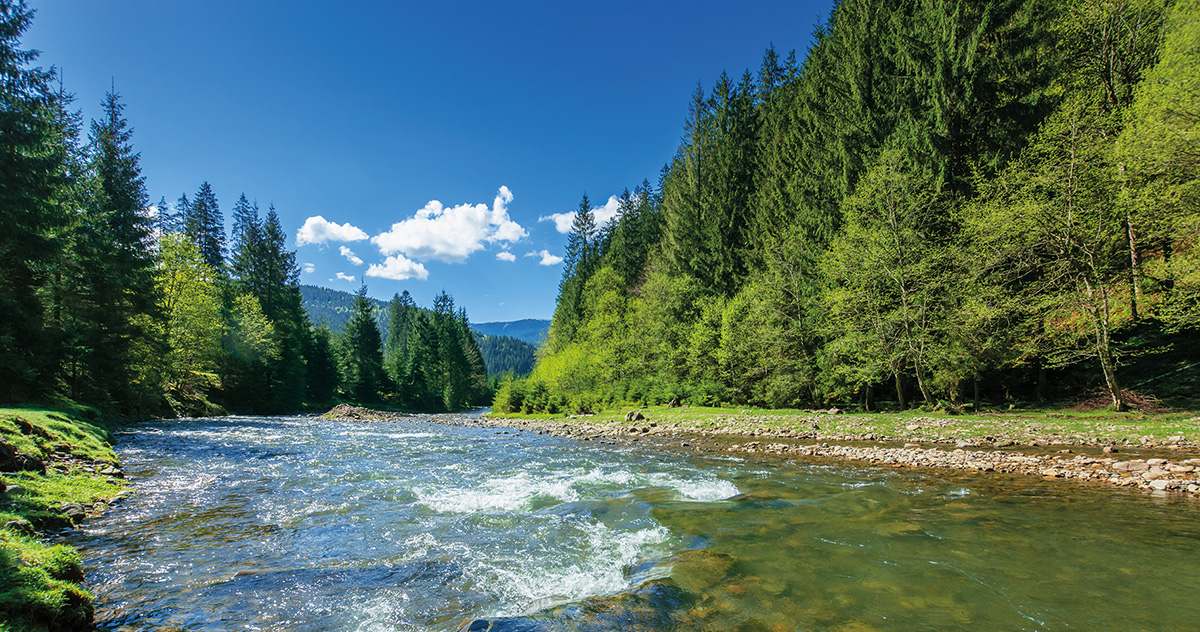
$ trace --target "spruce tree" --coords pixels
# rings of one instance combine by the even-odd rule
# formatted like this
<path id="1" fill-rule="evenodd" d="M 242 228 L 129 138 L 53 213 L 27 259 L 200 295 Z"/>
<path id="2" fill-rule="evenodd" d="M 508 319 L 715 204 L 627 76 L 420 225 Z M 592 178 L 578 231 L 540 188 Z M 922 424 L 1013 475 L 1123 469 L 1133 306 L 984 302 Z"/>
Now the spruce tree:
<path id="1" fill-rule="evenodd" d="M 225 269 L 226 242 L 224 222 L 217 199 L 209 183 L 205 181 L 201 185 L 194 199 L 184 208 L 184 229 L 186 233 L 198 247 L 206 263 L 219 271 Z"/>
<path id="2" fill-rule="evenodd" d="M 37 291 L 48 283 L 44 270 L 56 262 L 64 245 L 58 237 L 71 220 L 70 210 L 55 203 L 57 193 L 70 183 L 65 167 L 74 138 L 71 117 L 64 114 L 70 99 L 51 90 L 54 72 L 30 67 L 38 53 L 19 49 L 20 36 L 30 25 L 34 13 L 22 2 L 0 1 L 0 227 L 0 331 L 0 401 L 14 402 L 45 393 L 54 353 L 48 346 L 43 309 Z"/>
<path id="3" fill-rule="evenodd" d="M 84 334 L 81 339 L 89 348 L 80 358 L 83 370 L 74 376 L 74 393 L 98 404 L 124 406 L 151 406 L 151 391 L 159 384 L 149 384 L 137 374 L 161 353 L 143 348 L 140 356 L 134 353 L 149 340 L 148 323 L 159 316 L 155 281 L 156 269 L 150 241 L 151 221 L 145 210 L 148 202 L 138 154 L 132 150 L 132 133 L 122 115 L 123 106 L 117 94 L 109 92 L 103 104 L 104 118 L 92 122 L 89 145 L 91 183 L 83 220 L 76 239 L 77 255 L 81 261 L 79 285 L 80 307 L 73 316 Z"/>
<path id="4" fill-rule="evenodd" d="M 409 292 L 405 290 L 402 294 L 396 294 L 390 302 L 388 312 L 388 332 L 385 353 L 386 368 L 392 380 L 399 384 L 404 381 L 404 372 L 408 366 L 410 350 L 409 345 L 409 337 L 413 324 L 413 319 L 417 317 L 419 311 Z"/>
<path id="5" fill-rule="evenodd" d="M 364 284 L 358 292 L 352 315 L 342 335 L 343 361 L 343 381 L 349 394 L 358 401 L 372 403 L 380 401 L 380 394 L 386 385 L 386 375 L 383 368 L 382 340 L 374 316 L 374 309 L 366 294 L 367 289 Z"/>

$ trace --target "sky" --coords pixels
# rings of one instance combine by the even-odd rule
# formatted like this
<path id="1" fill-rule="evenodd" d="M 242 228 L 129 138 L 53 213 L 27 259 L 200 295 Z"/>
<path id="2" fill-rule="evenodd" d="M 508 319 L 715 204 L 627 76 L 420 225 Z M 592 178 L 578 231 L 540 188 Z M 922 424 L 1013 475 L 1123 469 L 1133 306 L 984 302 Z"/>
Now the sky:
<path id="1" fill-rule="evenodd" d="M 190 2 L 162 0 L 29 0 L 37 14 L 21 45 L 42 52 L 37 65 L 56 67 L 86 118 L 98 117 L 103 94 L 115 87 L 124 103 L 152 203 L 192 196 L 205 180 L 216 193 L 228 225 L 233 204 L 243 193 L 264 211 L 273 204 L 296 250 L 303 283 L 355 292 L 365 281 L 370 295 L 384 300 L 406 289 L 424 307 L 445 289 L 476 323 L 552 316 L 571 217 L 586 192 L 600 220 L 611 215 L 621 191 L 657 177 L 678 146 L 690 97 L 699 82 L 707 91 L 724 70 L 736 78 L 746 69 L 757 70 L 767 46 L 804 57 L 815 25 L 829 16 L 829 0 L 714 2 L 328 2 L 251 0 Z"/>

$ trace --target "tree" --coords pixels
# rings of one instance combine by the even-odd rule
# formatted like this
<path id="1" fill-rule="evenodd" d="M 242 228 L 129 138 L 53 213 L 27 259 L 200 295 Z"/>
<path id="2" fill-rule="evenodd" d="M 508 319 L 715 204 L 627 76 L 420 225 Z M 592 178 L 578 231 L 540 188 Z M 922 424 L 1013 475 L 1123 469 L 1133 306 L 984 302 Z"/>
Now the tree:
<path id="1" fill-rule="evenodd" d="M 406 290 L 401 294 L 395 294 L 389 304 L 388 310 L 387 339 L 385 351 L 385 359 L 387 371 L 394 382 L 401 384 L 404 380 L 404 372 L 407 368 L 409 363 L 410 349 L 409 339 L 415 318 L 419 317 L 419 311 L 410 293 Z"/>
<path id="2" fill-rule="evenodd" d="M 584 194 L 573 220 L 563 264 L 563 275 L 559 286 L 560 292 L 551 326 L 548 347 L 554 349 L 568 344 L 573 338 L 582 314 L 582 292 L 597 258 L 597 240 L 598 234 L 593 212 L 588 196 Z"/>
<path id="3" fill-rule="evenodd" d="M 827 273 L 833 284 L 823 301 L 828 307 L 827 335 L 831 337 L 830 348 L 843 362 L 841 373 L 851 384 L 866 386 L 889 374 L 896 380 L 898 401 L 905 402 L 902 380 L 909 367 L 914 371 L 921 394 L 926 403 L 934 402 L 930 373 L 944 335 L 944 317 L 952 308 L 948 299 L 945 274 L 948 252 L 945 242 L 940 243 L 934 230 L 940 213 L 932 174 L 906 172 L 902 153 L 890 149 L 861 181 L 855 195 L 844 203 L 846 216 L 844 232 L 835 240 L 827 259 Z"/>
<path id="4" fill-rule="evenodd" d="M 1158 314 L 1173 330 L 1200 326 L 1200 252 L 1195 248 L 1200 239 L 1200 1 L 1184 0 L 1176 3 L 1167 20 L 1166 35 L 1158 64 L 1147 71 L 1145 81 L 1137 86 L 1117 148 L 1118 171 L 1124 174 L 1123 202 L 1129 213 L 1130 241 L 1137 244 L 1132 226 L 1140 226 L 1143 246 L 1148 243 L 1157 256 L 1151 263 L 1150 275 L 1166 292 Z M 1138 269 L 1138 250 L 1131 249 L 1135 286 Z"/>
<path id="5" fill-rule="evenodd" d="M 343 383 L 349 395 L 362 402 L 380 402 L 380 394 L 386 383 L 386 375 L 384 371 L 381 336 L 374 318 L 374 310 L 366 294 L 366 287 L 364 284 L 358 292 L 354 307 L 354 311 L 341 337 Z"/>
<path id="6" fill-rule="evenodd" d="M 1113 283 L 1121 277 L 1120 245 L 1124 242 L 1121 219 L 1113 203 L 1117 175 L 1108 160 L 1112 143 L 1110 116 L 1098 110 L 1087 94 L 1072 94 L 1045 124 L 1023 156 L 998 178 L 987 185 L 971 216 L 971 229 L 977 243 L 985 244 L 992 254 L 992 266 L 1006 270 L 1014 289 L 1018 287 L 1046 325 L 1036 328 L 1051 334 L 1040 341 L 1044 349 L 1070 353 L 1076 337 L 1090 336 L 1091 355 L 1098 359 L 1108 395 L 1117 411 L 1126 408 L 1117 379 L 1112 333 L 1114 326 Z"/>
<path id="7" fill-rule="evenodd" d="M 152 222 L 146 211 L 148 201 L 138 155 L 131 147 L 132 133 L 122 115 L 123 105 L 116 93 L 109 92 L 103 104 L 104 118 L 92 123 L 89 139 L 89 191 L 83 219 L 76 234 L 75 251 L 81 262 L 77 291 L 80 298 L 73 316 L 88 350 L 77 359 L 80 370 L 72 374 L 72 392 L 88 401 L 106 405 L 115 404 L 127 410 L 133 406 L 153 406 L 149 399 L 156 396 L 157 380 L 138 374 L 162 354 L 160 349 L 138 348 L 150 343 L 150 323 L 158 318 L 155 277 L 156 269 L 150 239 Z"/>
<path id="8" fill-rule="evenodd" d="M 196 374 L 215 371 L 218 367 L 222 330 L 221 305 L 216 272 L 204 262 L 194 244 L 178 233 L 168 233 L 161 238 L 159 254 L 160 268 L 159 281 L 160 308 L 165 318 L 165 338 L 169 349 L 167 363 L 169 368 L 168 387 L 184 389 L 194 386 Z"/>
<path id="9" fill-rule="evenodd" d="M 184 206 L 184 230 L 197 246 L 208 265 L 217 270 L 223 270 L 225 264 L 226 242 L 223 217 L 216 197 L 206 180 L 201 185 L 191 203 Z"/>
<path id="10" fill-rule="evenodd" d="M 62 234 L 71 221 L 71 210 L 59 202 L 69 182 L 67 167 L 78 126 L 65 111 L 70 98 L 50 89 L 55 72 L 29 67 L 37 60 L 37 52 L 19 49 L 20 36 L 30 25 L 34 13 L 22 2 L 0 2 L 0 227 L 0 339 L 0 401 L 14 402 L 47 393 L 55 354 L 49 347 L 45 316 L 38 292 L 50 282 L 45 271 L 56 263 L 63 250 Z"/>

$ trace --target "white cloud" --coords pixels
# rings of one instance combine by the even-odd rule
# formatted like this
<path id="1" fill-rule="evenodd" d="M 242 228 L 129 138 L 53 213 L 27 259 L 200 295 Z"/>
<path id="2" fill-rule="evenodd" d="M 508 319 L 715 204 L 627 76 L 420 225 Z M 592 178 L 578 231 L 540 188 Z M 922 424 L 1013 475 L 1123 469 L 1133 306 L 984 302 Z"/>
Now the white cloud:
<path id="1" fill-rule="evenodd" d="M 354 265 L 363 265 L 363 260 L 357 256 L 352 250 L 345 246 L 342 246 L 338 249 L 341 255 Z"/>
<path id="2" fill-rule="evenodd" d="M 371 264 L 364 275 L 369 276 L 401 281 L 413 278 L 425 281 L 428 277 L 428 272 L 422 264 L 408 259 L 402 255 L 388 256 L 383 264 Z"/>
<path id="3" fill-rule="evenodd" d="M 529 234 L 508 216 L 507 206 L 514 198 L 507 186 L 501 186 L 490 209 L 486 204 L 463 204 L 447 208 L 439 200 L 431 200 L 412 217 L 393 224 L 390 230 L 372 237 L 372 241 L 385 256 L 400 253 L 415 259 L 435 259 L 447 262 L 460 262 L 489 243 L 503 242 L 509 244 L 523 239 Z"/>
<path id="4" fill-rule="evenodd" d="M 562 262 L 564 258 L 550 254 L 547 250 L 543 249 L 542 251 L 530 252 L 525 255 L 527 257 L 540 257 L 539 265 L 549 266 L 556 265 Z"/>
<path id="5" fill-rule="evenodd" d="M 602 206 L 592 207 L 592 210 L 597 228 L 602 228 L 618 214 L 619 206 L 619 199 L 615 196 L 610 196 L 607 202 Z M 539 217 L 539 221 L 552 221 L 555 225 L 555 229 L 559 232 L 565 234 L 570 232 L 577 212 L 575 211 L 557 213 L 546 216 Z"/>
<path id="6" fill-rule="evenodd" d="M 497 253 L 496 258 L 501 261 L 514 262 L 516 261 L 516 257 L 512 252 L 504 251 Z"/>
<path id="7" fill-rule="evenodd" d="M 335 276 L 336 279 L 341 280 L 352 282 L 354 282 L 356 278 L 354 275 L 347 275 L 341 272 L 337 272 Z M 330 279 L 330 281 L 334 281 L 335 279 Z"/>
<path id="8" fill-rule="evenodd" d="M 315 272 L 315 264 L 311 263 L 303 263 L 304 273 L 311 274 Z"/>
<path id="9" fill-rule="evenodd" d="M 547 216 L 540 216 L 538 222 L 547 221 L 553 221 L 558 232 L 565 234 L 570 232 L 577 212 L 571 211 L 572 212 L 558 213 Z"/>
<path id="10" fill-rule="evenodd" d="M 367 239 L 368 235 L 360 229 L 348 223 L 340 225 L 326 220 L 320 215 L 307 218 L 303 226 L 297 231 L 296 240 L 297 247 L 309 244 L 322 244 L 329 241 L 344 242 L 358 241 Z"/>

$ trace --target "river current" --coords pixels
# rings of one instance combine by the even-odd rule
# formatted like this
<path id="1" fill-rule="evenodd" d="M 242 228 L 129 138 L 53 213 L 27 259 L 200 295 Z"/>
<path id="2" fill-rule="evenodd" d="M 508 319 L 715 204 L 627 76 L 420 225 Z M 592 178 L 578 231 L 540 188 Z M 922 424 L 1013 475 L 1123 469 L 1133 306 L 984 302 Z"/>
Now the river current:
<path id="1" fill-rule="evenodd" d="M 1200 503 L 1186 499 L 1050 481 L 773 460 L 751 461 L 636 444 L 607 445 L 568 438 L 432 422 L 354 423 L 295 416 L 214 418 L 138 424 L 118 433 L 117 448 L 135 494 L 66 537 L 84 554 L 88 588 L 97 595 L 97 623 L 102 630 L 457 630 L 467 621 L 487 619 L 493 630 L 685 629 L 690 630 L 1200 630 Z"/>

